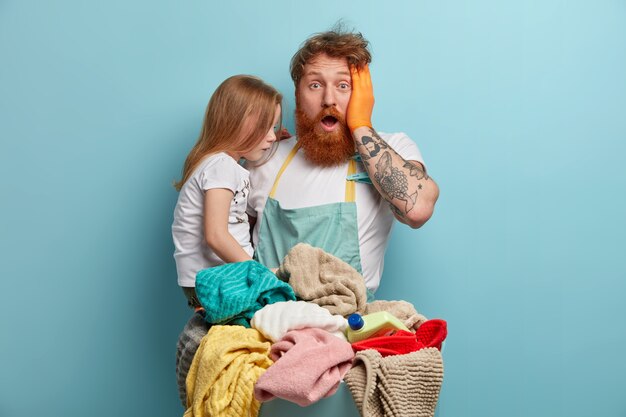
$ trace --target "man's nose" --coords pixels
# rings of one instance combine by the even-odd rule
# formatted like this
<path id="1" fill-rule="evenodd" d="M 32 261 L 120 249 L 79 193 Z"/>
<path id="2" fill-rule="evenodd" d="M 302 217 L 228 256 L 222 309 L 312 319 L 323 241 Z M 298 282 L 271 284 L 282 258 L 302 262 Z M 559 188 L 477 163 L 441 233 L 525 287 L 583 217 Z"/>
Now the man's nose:
<path id="1" fill-rule="evenodd" d="M 332 88 L 326 88 L 324 91 L 322 103 L 322 107 L 326 108 L 329 107 L 335 106 L 337 105 L 335 93 Z"/>

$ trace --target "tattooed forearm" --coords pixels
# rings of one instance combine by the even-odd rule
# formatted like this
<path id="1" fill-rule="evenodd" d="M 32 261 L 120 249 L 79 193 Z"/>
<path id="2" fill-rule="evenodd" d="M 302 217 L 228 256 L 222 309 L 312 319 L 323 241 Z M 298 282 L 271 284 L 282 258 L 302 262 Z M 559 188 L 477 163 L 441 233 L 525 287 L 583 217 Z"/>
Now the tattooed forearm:
<path id="1" fill-rule="evenodd" d="M 405 219 L 406 217 L 405 213 L 404 213 L 398 208 L 391 203 L 388 203 L 389 206 L 394 213 L 399 217 Z"/>
<path id="2" fill-rule="evenodd" d="M 385 151 L 376 165 L 376 171 L 374 175 L 375 180 L 379 183 L 381 188 L 390 200 L 396 199 L 405 201 L 405 212 L 409 212 L 415 204 L 417 197 L 417 190 L 409 195 L 408 190 L 408 183 L 406 174 L 392 166 L 392 158 L 389 151 Z"/>
<path id="3" fill-rule="evenodd" d="M 404 160 L 401 156 L 382 139 L 375 130 L 370 128 L 363 136 L 355 137 L 355 142 L 359 153 L 366 169 L 375 186 L 381 194 L 389 203 L 396 215 L 403 218 L 414 208 L 417 202 L 418 193 L 429 179 L 424 166 L 418 162 Z"/>

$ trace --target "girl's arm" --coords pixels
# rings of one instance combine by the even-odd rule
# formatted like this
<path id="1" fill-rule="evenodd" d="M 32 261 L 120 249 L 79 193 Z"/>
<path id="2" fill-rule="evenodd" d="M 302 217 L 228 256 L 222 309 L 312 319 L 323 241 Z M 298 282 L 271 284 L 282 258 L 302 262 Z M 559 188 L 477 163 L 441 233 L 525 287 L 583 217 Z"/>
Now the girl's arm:
<path id="1" fill-rule="evenodd" d="M 205 192 L 204 205 L 204 233 L 207 245 L 226 263 L 240 262 L 252 259 L 243 249 L 237 241 L 228 231 L 228 220 L 231 202 L 234 196 L 233 192 L 227 189 L 220 189 L 210 189 Z"/>

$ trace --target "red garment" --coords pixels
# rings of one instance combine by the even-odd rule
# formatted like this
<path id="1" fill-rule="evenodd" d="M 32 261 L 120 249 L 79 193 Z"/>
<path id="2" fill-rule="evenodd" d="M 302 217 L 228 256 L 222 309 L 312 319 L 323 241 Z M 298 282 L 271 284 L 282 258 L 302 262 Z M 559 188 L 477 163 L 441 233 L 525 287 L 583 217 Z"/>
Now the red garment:
<path id="1" fill-rule="evenodd" d="M 415 336 L 412 332 L 401 330 L 399 330 L 391 336 L 383 336 L 366 339 L 353 343 L 352 346 L 353 350 L 358 351 L 370 349 L 377 350 L 383 357 L 393 355 L 405 354 L 419 350 L 423 345 L 419 344 Z"/>
<path id="2" fill-rule="evenodd" d="M 352 343 L 352 347 L 354 351 L 358 351 L 370 349 L 376 350 L 384 357 L 392 355 L 398 355 L 413 352 L 428 347 L 435 347 L 441 351 L 441 345 L 447 335 L 447 324 L 444 320 L 438 319 L 433 319 L 425 322 L 418 328 L 415 334 L 411 332 L 400 330 L 389 336 L 375 337 Z"/>
<path id="3" fill-rule="evenodd" d="M 447 325 L 446 321 L 439 319 L 431 319 L 421 324 L 418 328 L 415 334 L 417 341 L 423 345 L 423 347 L 435 347 L 441 351 L 442 342 L 447 338 Z"/>

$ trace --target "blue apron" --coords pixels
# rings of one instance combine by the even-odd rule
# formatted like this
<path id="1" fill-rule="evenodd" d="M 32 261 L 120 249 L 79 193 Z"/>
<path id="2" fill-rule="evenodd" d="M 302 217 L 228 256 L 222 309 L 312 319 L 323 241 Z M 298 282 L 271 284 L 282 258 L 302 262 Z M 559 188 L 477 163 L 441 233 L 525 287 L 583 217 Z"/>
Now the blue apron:
<path id="1" fill-rule="evenodd" d="M 263 211 L 256 250 L 256 256 L 258 261 L 269 268 L 277 268 L 282 262 L 284 257 L 291 248 L 299 243 L 307 243 L 312 246 L 320 248 L 327 252 L 348 263 L 362 274 L 359 244 L 357 218 L 357 210 L 355 200 L 355 184 L 353 180 L 346 180 L 345 201 L 309 207 L 294 209 L 283 209 L 278 201 L 274 198 L 281 176 L 300 148 L 300 144 L 296 143 L 277 174 Z M 348 166 L 348 176 L 354 175 L 356 171 L 356 160 L 350 159 Z"/>

